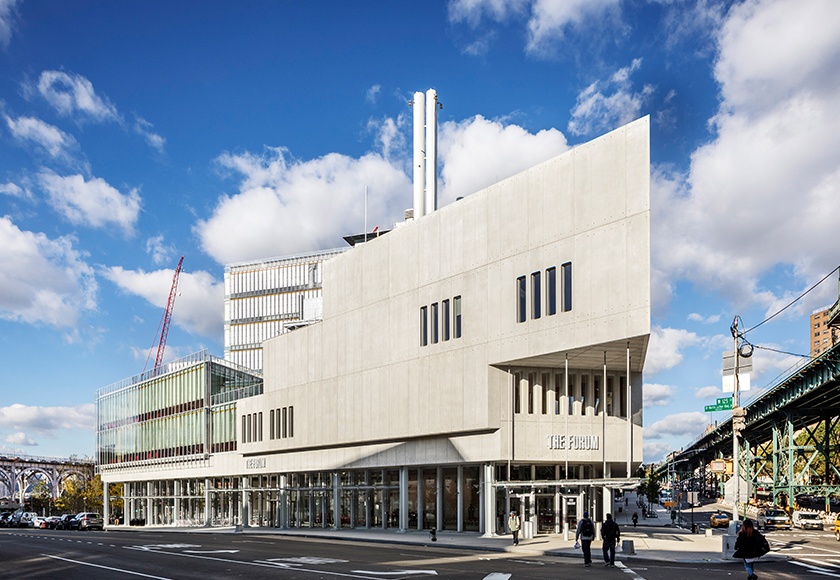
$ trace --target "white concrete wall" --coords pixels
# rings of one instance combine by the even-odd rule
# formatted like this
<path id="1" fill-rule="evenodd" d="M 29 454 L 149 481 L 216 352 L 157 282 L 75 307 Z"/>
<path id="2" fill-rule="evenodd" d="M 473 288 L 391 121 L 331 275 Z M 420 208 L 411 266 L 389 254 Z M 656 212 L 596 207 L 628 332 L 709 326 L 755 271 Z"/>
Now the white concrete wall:
<path id="1" fill-rule="evenodd" d="M 264 343 L 265 395 L 238 402 L 240 414 L 292 405 L 295 409 L 294 438 L 270 441 L 266 429 L 262 443 L 240 444 L 241 452 L 254 454 L 283 451 L 283 469 L 320 469 L 357 464 L 376 454 L 387 465 L 440 462 L 444 455 L 463 461 L 504 460 L 509 437 L 508 382 L 504 368 L 513 365 L 556 367 L 570 352 L 581 368 L 597 369 L 604 350 L 620 356 L 631 343 L 633 373 L 640 373 L 650 329 L 649 121 L 643 118 L 334 258 L 324 265 L 324 321 Z M 515 278 L 567 262 L 573 265 L 573 311 L 517 323 Z M 462 296 L 464 337 L 421 347 L 419 325 L 420 307 Z M 516 445 L 526 456 L 545 460 L 544 432 L 559 428 L 555 419 L 537 418 Z M 609 461 L 626 461 L 627 420 L 607 417 Z M 634 461 L 641 461 L 641 379 L 632 381 Z M 602 417 L 572 417 L 579 429 L 601 432 Z M 428 443 L 435 437 L 438 445 L 460 447 L 454 457 Z M 578 458 L 598 463 L 603 459 L 600 450 Z"/>

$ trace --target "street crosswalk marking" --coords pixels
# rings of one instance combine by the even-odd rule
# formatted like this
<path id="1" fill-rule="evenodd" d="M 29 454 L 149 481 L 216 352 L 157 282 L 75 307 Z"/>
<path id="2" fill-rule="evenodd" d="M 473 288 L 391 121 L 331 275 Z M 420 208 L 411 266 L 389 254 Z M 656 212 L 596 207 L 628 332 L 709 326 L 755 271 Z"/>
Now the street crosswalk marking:
<path id="1" fill-rule="evenodd" d="M 511 578 L 511 574 L 501 573 L 491 573 L 484 577 L 483 580 L 507 580 Z"/>
<path id="2" fill-rule="evenodd" d="M 633 570 L 627 567 L 626 565 L 619 561 L 620 562 L 616 562 L 615 566 L 620 569 L 626 574 L 630 575 L 635 580 L 645 580 L 643 577 Z"/>
<path id="3" fill-rule="evenodd" d="M 840 578 L 840 574 L 834 572 L 824 567 L 822 562 L 818 562 L 819 565 L 811 564 L 807 563 L 804 561 L 791 560 L 791 563 L 805 568 L 813 573 L 831 577 Z M 833 569 L 837 567 L 832 566 Z"/>

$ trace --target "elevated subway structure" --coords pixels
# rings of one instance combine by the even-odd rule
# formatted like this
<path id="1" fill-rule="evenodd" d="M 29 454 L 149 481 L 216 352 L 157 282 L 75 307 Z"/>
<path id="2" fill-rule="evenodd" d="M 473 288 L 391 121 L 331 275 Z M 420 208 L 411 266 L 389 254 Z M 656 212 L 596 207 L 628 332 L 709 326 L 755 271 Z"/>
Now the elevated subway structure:
<path id="1" fill-rule="evenodd" d="M 0 496 L 6 497 L 10 500 L 17 499 L 20 505 L 24 504 L 27 491 L 32 479 L 37 476 L 42 478 L 49 486 L 51 496 L 54 500 L 59 497 L 64 484 L 69 478 L 75 477 L 87 482 L 94 476 L 94 461 L 87 459 L 40 457 L 21 455 L 0 455 Z"/>
<path id="2" fill-rule="evenodd" d="M 739 440 L 740 470 L 752 491 L 751 498 L 756 498 L 756 490 L 769 490 L 772 503 L 793 509 L 795 498 L 803 494 L 826 497 L 825 510 L 829 510 L 829 496 L 840 495 L 840 443 L 836 434 L 840 431 L 840 344 L 790 373 L 761 395 L 746 404 L 746 424 Z M 707 484 L 713 479 L 708 465 L 714 459 L 731 459 L 733 450 L 731 417 L 664 462 L 659 471 L 660 476 L 671 478 L 675 488 L 683 489 L 686 479 L 697 478 Z"/>

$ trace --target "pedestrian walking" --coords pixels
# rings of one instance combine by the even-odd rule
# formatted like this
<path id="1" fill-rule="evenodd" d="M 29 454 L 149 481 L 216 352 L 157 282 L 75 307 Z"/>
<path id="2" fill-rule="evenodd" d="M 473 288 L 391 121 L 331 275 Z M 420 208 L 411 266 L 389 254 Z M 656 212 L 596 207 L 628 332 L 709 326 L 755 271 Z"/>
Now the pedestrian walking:
<path id="1" fill-rule="evenodd" d="M 770 551 L 769 543 L 766 539 L 759 531 L 755 529 L 753 522 L 749 519 L 745 519 L 736 539 L 733 557 L 743 559 L 746 572 L 748 573 L 748 580 L 757 580 L 758 576 L 754 573 L 754 567 L 759 558 Z"/>
<path id="2" fill-rule="evenodd" d="M 513 545 L 518 545 L 518 535 L 520 528 L 520 520 L 516 512 L 517 511 L 511 511 L 508 520 L 508 526 L 511 531 L 513 538 Z"/>
<path id="3" fill-rule="evenodd" d="M 617 523 L 612 519 L 612 515 L 608 513 L 604 522 L 601 528 L 601 536 L 603 543 L 602 549 L 605 563 L 605 567 L 614 567 L 615 563 L 615 555 L 616 545 L 620 538 L 620 529 Z"/>
<path id="4" fill-rule="evenodd" d="M 585 563 L 585 567 L 590 567 L 592 562 L 591 557 L 591 544 L 595 537 L 595 527 L 587 511 L 584 511 L 583 518 L 578 522 L 575 539 L 578 544 L 578 540 L 583 553 Z"/>
<path id="5" fill-rule="evenodd" d="M 634 512 L 631 519 L 632 519 L 634 529 L 637 525 L 638 521 L 638 513 L 636 512 Z"/>

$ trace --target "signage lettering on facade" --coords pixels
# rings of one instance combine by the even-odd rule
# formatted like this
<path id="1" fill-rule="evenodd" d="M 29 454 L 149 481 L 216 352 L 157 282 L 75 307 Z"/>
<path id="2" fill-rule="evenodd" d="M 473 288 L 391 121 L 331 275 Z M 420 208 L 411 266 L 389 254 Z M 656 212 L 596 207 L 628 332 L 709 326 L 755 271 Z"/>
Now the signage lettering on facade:
<path id="1" fill-rule="evenodd" d="M 246 469 L 262 469 L 266 468 L 267 463 L 266 462 L 266 458 L 251 458 L 246 460 Z"/>
<path id="2" fill-rule="evenodd" d="M 547 438 L 547 445 L 548 449 L 561 450 L 567 449 L 572 450 L 599 450 L 600 436 L 596 435 L 549 435 Z"/>

